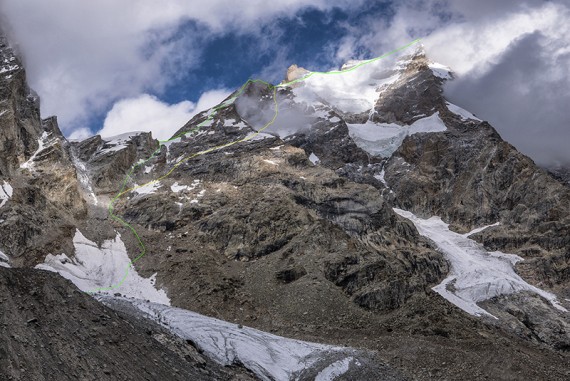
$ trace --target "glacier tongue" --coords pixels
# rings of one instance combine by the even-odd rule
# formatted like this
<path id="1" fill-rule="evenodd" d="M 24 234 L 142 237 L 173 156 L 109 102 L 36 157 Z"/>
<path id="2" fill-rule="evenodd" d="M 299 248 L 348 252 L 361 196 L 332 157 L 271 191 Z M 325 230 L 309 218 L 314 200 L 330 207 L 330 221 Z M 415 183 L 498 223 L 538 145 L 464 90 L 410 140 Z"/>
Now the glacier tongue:
<path id="1" fill-rule="evenodd" d="M 351 348 L 339 347 L 290 339 L 247 327 L 241 326 L 182 309 L 141 300 L 103 296 L 97 298 L 112 308 L 143 315 L 159 323 L 181 338 L 192 341 L 212 359 L 225 366 L 240 364 L 253 372 L 262 380 L 286 381 L 299 379 L 299 374 L 313 368 L 317 373 L 316 380 L 333 380 L 349 371 L 350 366 L 359 366 L 358 358 L 360 351 Z M 134 307 L 135 311 L 128 311 Z"/>
<path id="2" fill-rule="evenodd" d="M 439 285 L 432 289 L 438 293 L 446 299 L 468 313 L 477 316 L 493 316 L 476 304 L 500 295 L 511 294 L 522 291 L 529 291 L 539 295 L 547 300 L 558 310 L 567 311 L 557 303 L 556 296 L 529 284 L 520 277 L 514 270 L 514 265 L 523 259 L 516 255 L 497 252 L 488 252 L 477 242 L 468 238 L 469 235 L 482 229 L 476 229 L 467 234 L 459 234 L 449 230 L 449 225 L 436 216 L 426 219 L 420 219 L 410 212 L 394 208 L 395 212 L 411 221 L 416 227 L 421 235 L 431 239 L 451 263 L 451 270 L 449 276 Z"/>

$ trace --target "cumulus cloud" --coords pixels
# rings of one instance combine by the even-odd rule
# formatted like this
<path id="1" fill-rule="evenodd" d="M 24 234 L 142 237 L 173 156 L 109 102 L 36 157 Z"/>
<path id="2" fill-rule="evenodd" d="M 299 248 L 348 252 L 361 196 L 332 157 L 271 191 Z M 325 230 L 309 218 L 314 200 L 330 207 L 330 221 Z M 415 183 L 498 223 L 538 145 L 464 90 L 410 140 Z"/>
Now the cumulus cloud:
<path id="1" fill-rule="evenodd" d="M 153 0 L 106 0 L 88 1 L 66 0 L 0 0 L 0 9 L 11 28 L 12 36 L 23 52 L 31 86 L 41 95 L 43 115 L 57 114 L 63 130 L 68 133 L 85 125 L 89 117 L 96 113 L 102 113 L 117 100 L 135 97 L 142 93 L 159 94 L 183 72 L 197 64 L 201 49 L 201 42 L 216 34 L 235 32 L 242 33 L 255 31 L 276 17 L 289 17 L 308 5 L 323 10 L 352 3 L 348 0 L 273 0 L 270 7 L 262 0 L 240 2 L 238 7 L 232 0 L 172 0 L 160 2 Z M 190 33 L 180 33 L 180 27 L 190 22 L 194 26 Z"/>
<path id="2" fill-rule="evenodd" d="M 71 133 L 68 137 L 69 140 L 73 140 L 80 141 L 88 138 L 92 136 L 92 132 L 87 128 L 79 128 L 74 130 Z"/>
<path id="3" fill-rule="evenodd" d="M 202 95 L 197 103 L 186 101 L 171 105 L 161 101 L 156 97 L 145 93 L 135 98 L 125 99 L 116 102 L 107 115 L 103 127 L 97 134 L 107 137 L 133 131 L 151 131 L 154 137 L 160 140 L 167 140 L 192 117 L 199 112 L 217 105 L 231 93 L 227 90 L 221 89 L 207 92 Z M 79 133 L 77 130 L 74 134 Z"/>
<path id="4" fill-rule="evenodd" d="M 363 20 L 364 28 L 348 27 L 348 34 L 338 47 L 337 58 L 345 59 L 355 55 L 363 49 L 378 54 L 416 38 L 421 38 L 431 59 L 451 67 L 458 78 L 447 86 L 446 95 L 452 101 L 491 122 L 503 137 L 542 165 L 570 164 L 570 152 L 562 142 L 570 141 L 570 118 L 565 110 L 570 102 L 570 74 L 570 7 L 563 1 L 515 0 L 484 0 L 475 2 L 468 0 L 443 1 L 439 0 L 404 0 L 393 5 L 394 16 L 390 19 L 378 20 L 371 18 Z"/>

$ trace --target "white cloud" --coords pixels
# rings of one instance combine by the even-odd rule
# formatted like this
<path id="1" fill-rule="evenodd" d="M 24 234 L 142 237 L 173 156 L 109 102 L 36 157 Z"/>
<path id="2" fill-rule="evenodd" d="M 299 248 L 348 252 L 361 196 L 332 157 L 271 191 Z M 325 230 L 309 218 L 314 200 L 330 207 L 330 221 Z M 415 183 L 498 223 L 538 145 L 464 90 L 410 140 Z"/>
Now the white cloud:
<path id="1" fill-rule="evenodd" d="M 232 93 L 229 89 L 216 89 L 214 90 L 210 90 L 202 94 L 197 103 L 195 108 L 196 112 L 200 112 L 206 110 L 219 104 Z"/>
<path id="2" fill-rule="evenodd" d="M 178 74 L 196 65 L 200 52 L 200 42 L 213 34 L 257 30 L 274 18 L 292 16 L 301 8 L 312 6 L 322 9 L 352 4 L 350 0 L 274 0 L 269 6 L 265 0 L 243 1 L 237 6 L 234 0 L 171 0 L 167 1 L 145 0 L 105 0 L 89 1 L 67 0 L 1 0 L 0 10 L 12 28 L 12 34 L 23 52 L 31 86 L 41 95 L 43 115 L 57 114 L 64 133 L 83 125 L 95 113 L 101 113 L 118 99 L 135 97 L 142 93 L 159 93 L 176 79 Z M 195 32 L 177 35 L 181 24 L 189 20 L 198 22 Z"/>
<path id="3" fill-rule="evenodd" d="M 87 128 L 78 128 L 73 131 L 68 137 L 69 140 L 76 140 L 80 141 L 90 137 L 92 135 L 91 131 Z"/>
<path id="4" fill-rule="evenodd" d="M 205 92 L 196 103 L 185 101 L 171 105 L 161 101 L 155 96 L 144 94 L 134 98 L 124 99 L 116 102 L 107 115 L 103 128 L 97 133 L 103 136 L 112 136 L 133 131 L 151 131 L 154 137 L 160 140 L 167 140 L 197 113 L 216 105 L 229 95 L 230 91 L 222 89 Z"/>
<path id="5" fill-rule="evenodd" d="M 538 30 L 553 41 L 560 41 L 563 37 L 567 42 L 570 35 L 570 29 L 568 22 L 569 11 L 566 7 L 552 3 L 547 3 L 540 7 L 532 9 L 525 9 L 515 12 L 507 13 L 496 18 L 489 18 L 474 22 L 466 22 L 450 25 L 435 32 L 425 39 L 424 43 L 432 58 L 453 66 L 454 71 L 459 74 L 466 74 L 474 71 L 482 73 L 497 63 L 498 58 L 515 40 L 524 35 Z M 528 52 L 530 56 L 541 52 Z"/>

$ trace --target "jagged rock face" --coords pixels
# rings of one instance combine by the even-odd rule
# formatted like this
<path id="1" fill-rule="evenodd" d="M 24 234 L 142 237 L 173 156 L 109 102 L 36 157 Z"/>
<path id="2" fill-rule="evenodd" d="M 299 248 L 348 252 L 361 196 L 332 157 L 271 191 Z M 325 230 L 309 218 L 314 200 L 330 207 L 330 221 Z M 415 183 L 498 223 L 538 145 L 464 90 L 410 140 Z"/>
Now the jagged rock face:
<path id="1" fill-rule="evenodd" d="M 570 165 L 565 165 L 567 166 L 559 165 L 561 166 L 552 167 L 547 169 L 548 172 L 556 179 L 568 186 L 570 186 Z"/>
<path id="2" fill-rule="evenodd" d="M 331 169 L 339 169 L 343 167 L 348 163 L 355 165 L 367 165 L 380 162 L 379 159 L 371 157 L 366 152 L 359 148 L 349 136 L 348 129 L 346 122 L 340 119 L 340 116 L 333 111 L 329 111 L 329 120 L 324 119 L 320 119 L 314 122 L 309 130 L 300 132 L 286 139 L 287 143 L 297 147 L 301 148 L 310 155 L 316 155 L 320 163 Z M 334 146 L 334 150 L 330 149 Z"/>
<path id="3" fill-rule="evenodd" d="M 38 147 L 37 142 L 42 132 L 39 109 L 39 100 L 36 94 L 31 91 L 27 85 L 25 71 L 20 61 L 8 43 L 0 29 L 0 164 L 0 176 L 9 176 L 13 174 L 22 162 L 26 161 Z"/>
<path id="4" fill-rule="evenodd" d="M 395 123 L 403 125 L 409 125 L 419 118 L 431 115 L 435 112 L 441 112 L 446 110 L 442 86 L 444 79 L 440 76 L 435 75 L 429 66 L 429 62 L 422 51 L 413 55 L 405 66 L 403 73 L 395 83 L 389 85 L 386 90 L 381 92 L 375 104 L 370 120 L 376 123 Z"/>
<path id="5" fill-rule="evenodd" d="M 139 160 L 143 160 L 151 156 L 158 147 L 158 141 L 152 138 L 151 133 L 133 133 L 109 138 L 102 138 L 98 135 L 92 137 L 84 141 L 71 143 L 71 150 L 72 154 L 81 164 L 89 169 L 88 177 L 95 191 L 99 194 L 111 194 L 120 190 L 126 175 Z"/>
<path id="6" fill-rule="evenodd" d="M 165 380 L 254 380 L 243 372 L 222 368 L 198 353 L 191 345 L 173 337 L 160 327 L 120 315 L 79 291 L 69 282 L 55 274 L 36 270 L 0 268 L 0 377 L 4 380 L 138 380 L 142 379 Z"/>
<path id="7" fill-rule="evenodd" d="M 1 248 L 12 260 L 12 266 L 32 265 L 43 259 L 47 252 L 71 251 L 71 236 L 75 225 L 86 216 L 86 206 L 79 190 L 76 172 L 69 155 L 67 142 L 58 127 L 56 117 L 40 120 L 39 99 L 27 85 L 25 72 L 19 60 L 0 31 L 0 149 L 0 177 L 5 187 L 9 188 L 9 198 L 0 209 L 0 232 Z"/>

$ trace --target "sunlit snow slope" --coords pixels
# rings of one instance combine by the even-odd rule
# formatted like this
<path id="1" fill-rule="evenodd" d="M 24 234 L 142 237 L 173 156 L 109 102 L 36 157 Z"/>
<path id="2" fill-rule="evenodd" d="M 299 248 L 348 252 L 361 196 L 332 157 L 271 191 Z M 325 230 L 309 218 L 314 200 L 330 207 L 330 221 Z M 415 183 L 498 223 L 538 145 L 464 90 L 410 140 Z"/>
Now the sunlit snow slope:
<path id="1" fill-rule="evenodd" d="M 413 222 L 420 234 L 432 240 L 451 263 L 451 271 L 447 278 L 439 285 L 432 289 L 449 301 L 468 313 L 478 316 L 482 315 L 493 316 L 476 304 L 500 295 L 510 294 L 522 291 L 529 291 L 537 294 L 548 300 L 555 307 L 561 310 L 567 311 L 558 304 L 554 295 L 529 284 L 520 277 L 514 270 L 514 265 L 523 259 L 517 255 L 486 251 L 482 246 L 475 241 L 468 238 L 468 236 L 484 229 L 482 227 L 464 235 L 449 230 L 449 225 L 436 216 L 426 219 L 420 219 L 410 212 L 394 208 L 395 212 Z"/>
<path id="2" fill-rule="evenodd" d="M 56 255 L 47 255 L 44 263 L 35 268 L 56 272 L 70 280 L 83 291 L 90 292 L 96 291 L 111 294 L 117 292 L 130 297 L 166 304 L 171 302 L 164 291 L 156 289 L 154 285 L 154 276 L 150 278 L 142 278 L 132 266 L 125 247 L 119 234 L 114 240 L 107 240 L 99 247 L 93 242 L 84 237 L 78 229 L 73 240 L 75 248 L 75 256 L 71 259 L 64 254 Z M 119 289 L 108 289 L 109 285 L 120 285 Z"/>

